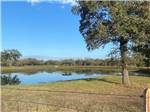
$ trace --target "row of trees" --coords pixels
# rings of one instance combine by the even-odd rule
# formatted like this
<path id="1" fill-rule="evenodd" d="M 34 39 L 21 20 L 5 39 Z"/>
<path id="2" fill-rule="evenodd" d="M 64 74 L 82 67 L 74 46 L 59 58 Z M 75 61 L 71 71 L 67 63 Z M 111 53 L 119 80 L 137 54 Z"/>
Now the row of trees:
<path id="1" fill-rule="evenodd" d="M 36 58 L 28 58 L 20 59 L 22 55 L 18 50 L 14 49 L 9 49 L 11 50 L 5 50 L 1 52 L 1 65 L 4 66 L 17 66 L 34 65 L 51 65 L 68 66 L 120 66 L 121 64 L 121 62 L 119 58 L 115 58 L 101 59 L 72 59 L 56 60 L 47 60 L 47 61 L 35 59 Z M 136 47 L 136 51 L 139 53 L 133 53 L 135 54 L 131 56 L 133 57 L 128 58 L 128 65 L 133 66 L 149 66 L 150 58 L 144 57 L 147 56 L 148 49 L 144 56 L 144 52 L 146 50 L 137 49 Z M 140 55 L 139 51 L 143 51 L 142 52 Z"/>

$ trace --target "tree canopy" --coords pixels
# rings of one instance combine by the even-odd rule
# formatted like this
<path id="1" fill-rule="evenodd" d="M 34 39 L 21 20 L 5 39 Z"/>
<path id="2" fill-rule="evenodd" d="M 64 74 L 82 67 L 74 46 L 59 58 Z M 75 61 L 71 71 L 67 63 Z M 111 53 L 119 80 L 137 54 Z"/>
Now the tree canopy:
<path id="1" fill-rule="evenodd" d="M 146 1 L 142 2 L 143 1 L 78 1 L 78 5 L 73 7 L 73 12 L 76 14 L 80 15 L 81 18 L 80 23 L 80 29 L 79 29 L 85 40 L 87 44 L 87 48 L 90 50 L 95 49 L 106 44 L 110 42 L 115 42 L 113 43 L 119 42 L 123 38 L 127 40 L 127 41 L 131 41 L 135 44 L 143 44 L 150 39 L 150 2 Z"/>
<path id="2" fill-rule="evenodd" d="M 5 50 L 1 52 L 1 62 L 6 64 L 7 66 L 7 64 L 10 65 L 11 65 L 17 61 L 22 55 L 17 49 L 8 49 L 10 50 Z"/>
<path id="3" fill-rule="evenodd" d="M 99 46 L 104 46 L 110 42 L 118 46 L 119 51 L 120 49 L 120 54 L 122 62 L 122 80 L 123 84 L 127 84 L 131 83 L 129 81 L 127 67 L 127 59 L 129 51 L 132 50 L 132 47 L 135 46 L 143 45 L 150 40 L 150 2 L 146 1 L 77 1 L 78 5 L 77 5 L 72 8 L 72 12 L 75 14 L 80 15 L 80 18 L 81 17 L 79 30 L 83 36 L 87 44 L 87 46 L 88 50 L 92 50 L 101 47 Z"/>

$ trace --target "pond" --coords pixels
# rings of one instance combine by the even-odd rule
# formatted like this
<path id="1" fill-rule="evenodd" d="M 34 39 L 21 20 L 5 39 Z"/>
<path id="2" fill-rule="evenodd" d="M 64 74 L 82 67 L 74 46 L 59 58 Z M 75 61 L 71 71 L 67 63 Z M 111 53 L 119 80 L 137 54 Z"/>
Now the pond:
<path id="1" fill-rule="evenodd" d="M 1 85 L 3 85 L 10 84 L 8 85 L 19 84 L 25 85 L 30 84 L 39 84 L 53 82 L 67 81 L 72 80 L 86 79 L 90 78 L 94 78 L 104 76 L 115 74 L 116 75 L 121 75 L 120 71 L 118 70 L 82 70 L 64 71 L 57 71 L 49 70 L 37 71 L 32 70 L 30 71 L 21 72 L 13 73 L 4 73 L 0 74 L 1 76 Z M 129 74 L 132 75 L 144 76 L 149 77 L 149 73 L 147 74 L 138 72 L 130 71 Z"/>
<path id="2" fill-rule="evenodd" d="M 108 74 L 98 73 L 88 73 L 80 72 L 82 73 L 78 72 L 80 73 L 74 72 L 60 72 L 62 71 L 51 72 L 41 71 L 43 72 L 29 73 L 31 74 L 27 73 L 15 73 L 1 74 L 1 84 L 3 85 L 8 84 L 12 85 L 10 84 L 24 84 L 22 85 L 31 84 L 37 84 L 53 82 L 63 81 L 74 80 L 82 79 L 95 78 L 101 76 L 107 75 Z"/>

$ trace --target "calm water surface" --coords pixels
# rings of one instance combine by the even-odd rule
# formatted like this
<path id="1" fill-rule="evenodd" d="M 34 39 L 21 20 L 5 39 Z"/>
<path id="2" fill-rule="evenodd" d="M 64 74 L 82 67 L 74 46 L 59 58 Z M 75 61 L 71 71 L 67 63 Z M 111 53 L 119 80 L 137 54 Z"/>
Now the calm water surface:
<path id="1" fill-rule="evenodd" d="M 70 72 L 66 73 L 60 72 L 50 72 L 52 73 L 44 72 L 39 72 L 31 74 L 23 73 L 15 73 L 3 74 L 1 75 L 9 76 L 13 78 L 15 75 L 17 79 L 18 78 L 20 82 L 20 84 L 38 84 L 42 83 L 55 82 L 62 81 L 73 80 L 82 79 L 95 78 L 97 77 L 107 75 L 105 74 L 97 73 L 93 74 L 81 73 Z"/>

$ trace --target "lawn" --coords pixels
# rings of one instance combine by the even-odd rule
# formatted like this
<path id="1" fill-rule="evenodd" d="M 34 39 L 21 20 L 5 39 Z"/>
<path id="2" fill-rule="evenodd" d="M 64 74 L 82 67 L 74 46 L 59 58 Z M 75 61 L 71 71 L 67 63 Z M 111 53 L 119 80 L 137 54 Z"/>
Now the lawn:
<path id="1" fill-rule="evenodd" d="M 45 84 L 33 85 L 26 85 L 2 86 L 2 101 L 4 112 L 13 112 L 13 110 L 19 110 L 19 112 L 25 112 L 30 110 L 30 112 L 81 112 L 134 112 L 144 112 L 143 108 L 144 100 L 144 99 L 140 97 L 143 93 L 144 88 L 150 87 L 150 79 L 149 77 L 137 76 L 130 76 L 130 79 L 132 83 L 130 87 L 126 87 L 122 85 L 121 84 L 121 77 L 119 76 L 113 75 L 115 76 L 106 76 L 94 79 L 77 80 L 73 81 L 58 82 Z M 15 101 L 20 101 L 19 104 Z M 16 100 L 14 101 L 16 102 L 12 101 L 10 100 Z M 26 103 L 29 102 L 31 103 Z"/>

